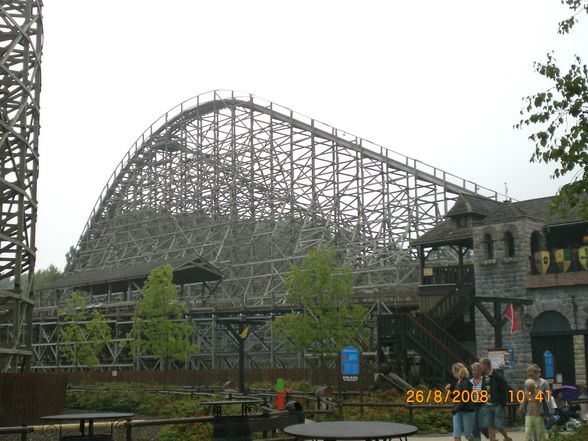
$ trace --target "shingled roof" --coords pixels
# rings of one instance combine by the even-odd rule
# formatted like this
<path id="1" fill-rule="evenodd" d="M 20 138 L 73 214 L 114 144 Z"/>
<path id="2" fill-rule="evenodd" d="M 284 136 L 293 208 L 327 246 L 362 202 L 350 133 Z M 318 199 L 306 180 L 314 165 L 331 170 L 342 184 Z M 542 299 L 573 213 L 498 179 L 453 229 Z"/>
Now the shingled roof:
<path id="1" fill-rule="evenodd" d="M 503 202 L 500 208 L 495 211 L 482 222 L 485 224 L 504 223 L 525 217 L 536 219 L 542 221 L 547 226 L 559 225 L 586 221 L 570 212 L 569 217 L 565 217 L 557 212 L 552 213 L 550 208 L 553 200 L 553 196 L 540 198 L 516 202 Z"/>
<path id="2" fill-rule="evenodd" d="M 476 214 L 486 216 L 493 212 L 499 207 L 501 203 L 493 199 L 476 195 L 464 195 L 459 196 L 452 208 L 447 212 L 447 217 L 452 217 L 464 214 Z"/>
<path id="3" fill-rule="evenodd" d="M 184 284 L 218 280 L 224 277 L 220 271 L 204 259 L 197 256 L 187 258 L 164 261 L 156 261 L 116 267 L 110 267 L 94 270 L 66 274 L 60 279 L 45 285 L 42 289 L 71 288 L 91 288 L 95 294 L 107 292 L 109 284 L 113 292 L 126 291 L 129 282 L 142 285 L 150 271 L 156 267 L 168 263 L 174 268 L 173 282 L 177 284 Z"/>
<path id="4" fill-rule="evenodd" d="M 453 206 L 448 212 L 446 216 L 447 219 L 428 232 L 424 234 L 414 241 L 412 241 L 412 246 L 423 245 L 441 246 L 450 244 L 471 246 L 472 236 L 472 230 L 471 226 L 465 227 L 458 227 L 453 218 L 459 216 L 467 214 L 472 216 L 473 220 L 482 219 L 500 207 L 501 203 L 491 199 L 482 196 L 472 195 L 460 195 Z"/>
<path id="5" fill-rule="evenodd" d="M 453 219 L 449 219 L 442 222 L 434 228 L 421 236 L 412 242 L 412 246 L 421 245 L 431 245 L 440 246 L 450 244 L 457 244 L 462 243 L 465 245 L 470 243 L 472 239 L 472 227 L 457 227 Z"/>
<path id="6" fill-rule="evenodd" d="M 412 241 L 412 245 L 442 246 L 452 244 L 456 245 L 472 243 L 472 227 L 458 227 L 452 218 L 461 215 L 468 214 L 472 215 L 473 225 L 484 225 L 508 222 L 527 217 L 541 221 L 548 227 L 586 221 L 572 214 L 567 219 L 558 213 L 551 213 L 550 207 L 554 196 L 515 202 L 507 201 L 501 202 L 479 196 L 465 195 L 460 195 L 453 206 L 446 215 L 447 219 L 428 232 L 424 234 L 414 241 Z"/>

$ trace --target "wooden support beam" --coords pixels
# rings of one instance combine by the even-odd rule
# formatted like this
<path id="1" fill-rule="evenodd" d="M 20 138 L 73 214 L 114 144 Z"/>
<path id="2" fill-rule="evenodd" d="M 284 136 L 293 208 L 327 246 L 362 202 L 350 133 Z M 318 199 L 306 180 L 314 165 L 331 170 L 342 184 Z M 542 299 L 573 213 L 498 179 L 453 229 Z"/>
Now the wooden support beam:
<path id="1" fill-rule="evenodd" d="M 497 302 L 505 304 L 510 304 L 510 303 L 518 305 L 533 305 L 533 300 L 521 298 L 502 297 L 488 296 L 480 296 L 476 295 L 476 300 L 483 302 Z"/>
<path id="2" fill-rule="evenodd" d="M 474 302 L 475 305 L 485 318 L 489 321 L 494 328 L 495 326 L 495 322 L 493 317 L 483 304 L 482 305 L 481 301 L 476 298 Z"/>

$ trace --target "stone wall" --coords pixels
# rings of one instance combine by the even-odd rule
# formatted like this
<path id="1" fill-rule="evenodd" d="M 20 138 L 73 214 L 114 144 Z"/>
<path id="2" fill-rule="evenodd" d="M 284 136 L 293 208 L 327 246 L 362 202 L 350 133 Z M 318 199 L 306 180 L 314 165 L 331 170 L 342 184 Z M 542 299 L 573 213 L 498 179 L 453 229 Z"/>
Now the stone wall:
<path id="1" fill-rule="evenodd" d="M 531 321 L 543 312 L 551 310 L 560 312 L 569 320 L 572 330 L 585 330 L 588 324 L 588 285 L 544 287 L 533 289 L 525 289 L 525 279 L 529 277 L 531 248 L 530 239 L 533 231 L 542 231 L 543 223 L 529 219 L 522 219 L 511 223 L 487 225 L 473 228 L 475 262 L 476 296 L 506 297 L 532 299 L 535 303 L 528 307 L 517 307 L 516 311 L 519 321 L 519 331 L 511 336 L 509 322 L 502 328 L 503 342 L 502 347 L 515 349 L 516 369 L 506 371 L 507 378 L 511 384 L 522 384 L 526 376 L 526 366 L 532 362 L 530 330 L 526 328 L 525 321 Z M 478 356 L 486 356 L 489 349 L 494 348 L 494 328 L 476 308 L 476 339 Z M 586 372 L 583 335 L 574 339 L 575 344 L 576 382 L 586 382 Z M 508 231 L 513 234 L 515 245 L 515 257 L 508 257 L 503 234 Z M 494 256 L 489 256 L 484 241 L 489 234 L 494 243 Z M 483 303 L 489 312 L 493 315 L 493 304 Z M 505 302 L 501 307 L 501 314 L 509 303 Z"/>
<path id="2" fill-rule="evenodd" d="M 582 384 L 586 385 L 588 383 L 587 378 L 587 372 L 588 366 L 586 366 L 586 356 L 585 339 L 583 335 L 574 335 L 574 350 L 576 370 L 576 381 L 578 384 Z"/>

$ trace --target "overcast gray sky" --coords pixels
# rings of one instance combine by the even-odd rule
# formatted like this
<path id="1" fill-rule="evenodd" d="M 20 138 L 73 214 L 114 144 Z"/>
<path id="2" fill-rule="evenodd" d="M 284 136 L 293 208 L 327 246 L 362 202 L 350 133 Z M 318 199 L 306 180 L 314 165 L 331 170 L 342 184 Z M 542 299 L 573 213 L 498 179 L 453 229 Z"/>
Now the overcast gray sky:
<path id="1" fill-rule="evenodd" d="M 525 132 L 513 130 L 524 97 L 548 86 L 533 71 L 533 60 L 544 60 L 548 50 L 555 50 L 557 59 L 566 64 L 575 52 L 588 59 L 588 20 L 584 20 L 569 36 L 557 36 L 557 22 L 570 15 L 558 0 L 437 1 L 298 1 L 94 0 L 46 0 L 44 10 L 44 47 L 42 73 L 39 200 L 37 269 L 53 264 L 63 268 L 67 249 L 76 243 L 94 203 L 117 163 L 143 130 L 168 109 L 186 99 L 211 89 L 233 89 L 251 93 L 503 193 L 507 181 L 510 195 L 518 200 L 552 195 L 563 182 L 550 180 L 550 168 L 528 163 L 533 148 Z"/>

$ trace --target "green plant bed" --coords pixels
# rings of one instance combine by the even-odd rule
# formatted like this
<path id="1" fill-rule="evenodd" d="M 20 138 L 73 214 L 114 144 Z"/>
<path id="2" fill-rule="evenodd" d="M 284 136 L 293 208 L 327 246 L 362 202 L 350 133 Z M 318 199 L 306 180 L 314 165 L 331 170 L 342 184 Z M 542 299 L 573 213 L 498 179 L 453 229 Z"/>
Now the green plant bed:
<path id="1" fill-rule="evenodd" d="M 381 407 L 370 407 L 366 406 L 363 410 L 363 416 L 359 407 L 344 407 L 344 414 L 345 420 L 386 421 L 408 424 L 410 423 L 408 408 L 400 407 L 393 407 L 389 408 Z M 412 424 L 418 428 L 420 433 L 447 433 L 452 431 L 452 417 L 450 409 L 413 409 L 413 415 Z M 405 405 L 405 395 L 388 389 L 387 391 L 380 391 L 364 395 L 363 402 L 368 403 L 392 403 L 401 405 Z"/>
<path id="2" fill-rule="evenodd" d="M 207 410 L 200 402 L 212 399 L 212 397 L 189 397 L 180 395 L 156 393 L 147 389 L 161 388 L 165 390 L 165 386 L 119 383 L 103 383 L 90 386 L 100 389 L 92 392 L 68 391 L 66 405 L 69 409 L 124 411 L 151 418 L 174 418 L 207 415 Z M 420 433 L 450 433 L 452 426 L 452 418 L 450 409 L 414 409 L 412 423 L 418 428 Z M 386 408 L 376 407 L 364 407 L 362 415 L 359 407 L 344 407 L 344 420 L 388 421 L 402 423 L 409 423 L 409 414 L 407 409 L 403 407 Z M 165 441 L 177 440 L 184 441 L 210 439 L 212 431 L 211 424 L 163 426 L 159 432 L 158 439 Z M 365 394 L 361 400 L 367 403 L 390 403 L 405 404 L 405 395 L 389 390 Z M 287 384 L 293 390 L 313 396 L 317 386 L 307 382 L 300 381 Z M 338 409 L 336 407 L 333 414 L 317 414 L 311 418 L 316 421 L 329 421 L 339 419 Z M 252 383 L 249 388 L 254 389 L 272 390 L 270 383 Z M 240 413 L 238 406 L 233 409 L 227 408 L 227 413 Z M 360 397 L 353 397 L 345 401 L 360 401 Z M 565 435 L 567 441 L 577 441 Z M 306 408 L 312 408 L 309 402 Z"/>
<path id="3" fill-rule="evenodd" d="M 584 441 L 588 440 L 588 425 L 584 424 L 583 426 L 573 432 L 565 432 L 555 431 L 550 437 L 550 441 Z"/>
<path id="4" fill-rule="evenodd" d="M 103 410 L 131 412 L 135 414 L 152 418 L 176 418 L 200 416 L 207 415 L 207 408 L 200 403 L 211 397 L 203 398 L 191 398 L 185 396 L 152 392 L 142 389 L 154 388 L 153 385 L 126 384 L 122 383 L 115 384 L 108 383 L 91 385 L 101 390 L 89 392 L 84 392 L 72 390 L 68 391 L 66 399 L 66 406 L 71 409 L 88 410 Z M 210 439 L 212 435 L 212 425 L 205 423 L 196 423 L 188 424 L 169 425 L 160 427 L 143 427 L 133 429 L 134 437 L 141 439 L 155 439 L 163 441 L 198 441 Z"/>
<path id="5" fill-rule="evenodd" d="M 164 441 L 198 441 L 211 439 L 212 435 L 212 425 L 207 423 L 197 423 L 195 424 L 187 424 L 163 426 L 159 433 L 159 440 Z M 205 414 L 203 407 L 198 400 L 182 399 L 166 406 L 162 411 L 161 416 L 165 418 L 176 418 L 197 416 Z"/>

